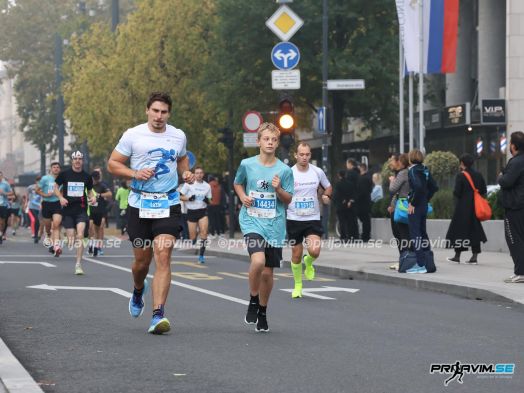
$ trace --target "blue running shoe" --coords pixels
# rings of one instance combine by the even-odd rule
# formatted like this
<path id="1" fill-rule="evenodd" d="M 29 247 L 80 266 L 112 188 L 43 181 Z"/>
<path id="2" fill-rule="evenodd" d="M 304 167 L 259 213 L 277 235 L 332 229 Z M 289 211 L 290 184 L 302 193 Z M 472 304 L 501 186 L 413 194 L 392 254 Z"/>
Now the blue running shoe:
<path id="1" fill-rule="evenodd" d="M 419 273 L 427 273 L 425 266 L 420 266 L 417 264 L 414 265 L 414 266 L 409 269 L 406 270 L 406 273 L 416 274 Z"/>
<path id="2" fill-rule="evenodd" d="M 170 323 L 168 319 L 159 315 L 153 315 L 150 326 L 148 330 L 148 333 L 155 334 L 161 334 L 166 333 L 170 331 Z"/>
<path id="3" fill-rule="evenodd" d="M 148 292 L 149 284 L 146 278 L 144 281 L 144 287 L 141 296 L 138 297 L 133 294 L 130 299 L 129 302 L 129 312 L 132 317 L 136 318 L 140 317 L 143 313 L 144 309 L 144 299 L 143 301 L 144 295 Z"/>
<path id="4" fill-rule="evenodd" d="M 203 255 L 199 255 L 198 261 L 200 264 L 204 264 L 205 263 L 205 259 Z"/>

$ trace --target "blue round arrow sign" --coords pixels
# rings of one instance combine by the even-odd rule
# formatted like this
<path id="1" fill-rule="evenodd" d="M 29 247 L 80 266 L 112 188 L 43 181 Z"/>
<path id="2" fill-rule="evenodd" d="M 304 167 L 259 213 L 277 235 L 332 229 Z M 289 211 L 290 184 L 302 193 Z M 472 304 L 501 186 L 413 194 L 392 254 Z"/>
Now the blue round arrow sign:
<path id="1" fill-rule="evenodd" d="M 297 46 L 290 42 L 280 42 L 273 47 L 271 54 L 271 59 L 275 67 L 281 70 L 290 70 L 294 68 L 298 65 L 300 58 L 300 54 L 299 50 Z"/>

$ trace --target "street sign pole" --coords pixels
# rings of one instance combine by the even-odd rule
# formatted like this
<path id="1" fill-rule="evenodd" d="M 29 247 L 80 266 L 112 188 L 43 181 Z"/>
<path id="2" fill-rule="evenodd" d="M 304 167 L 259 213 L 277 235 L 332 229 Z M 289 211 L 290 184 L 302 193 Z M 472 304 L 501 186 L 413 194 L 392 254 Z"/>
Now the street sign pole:
<path id="1" fill-rule="evenodd" d="M 322 88 L 322 105 L 325 109 L 324 116 L 327 116 L 328 100 L 328 91 L 327 87 L 328 73 L 328 0 L 323 0 L 322 32 L 322 81 L 323 79 Z M 328 147 L 328 133 L 329 131 L 327 126 L 329 123 L 325 120 L 326 127 L 322 139 L 322 168 L 328 177 L 330 177 Z M 324 237 L 328 238 L 328 221 L 330 213 L 329 205 L 323 205 L 322 212 L 322 224 L 324 231 Z"/>

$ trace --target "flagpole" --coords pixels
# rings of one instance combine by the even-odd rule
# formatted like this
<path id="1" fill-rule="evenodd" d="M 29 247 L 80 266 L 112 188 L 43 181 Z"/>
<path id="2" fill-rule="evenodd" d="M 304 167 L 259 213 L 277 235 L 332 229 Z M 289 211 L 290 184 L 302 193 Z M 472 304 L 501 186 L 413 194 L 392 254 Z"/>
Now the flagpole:
<path id="1" fill-rule="evenodd" d="M 424 139 L 424 73 L 424 26 L 423 21 L 424 15 L 423 4 L 423 0 L 419 0 L 418 4 L 419 4 L 419 63 L 419 149 L 425 154 Z"/>
<path id="2" fill-rule="evenodd" d="M 399 150 L 400 154 L 404 153 L 405 142 L 404 139 L 405 138 L 404 131 L 404 55 L 402 39 L 401 31 L 401 27 L 399 25 Z"/>
<path id="3" fill-rule="evenodd" d="M 414 106 L 413 99 L 413 72 L 409 72 L 408 89 L 408 99 L 409 133 L 409 150 L 411 151 L 414 146 L 414 117 L 413 104 Z"/>

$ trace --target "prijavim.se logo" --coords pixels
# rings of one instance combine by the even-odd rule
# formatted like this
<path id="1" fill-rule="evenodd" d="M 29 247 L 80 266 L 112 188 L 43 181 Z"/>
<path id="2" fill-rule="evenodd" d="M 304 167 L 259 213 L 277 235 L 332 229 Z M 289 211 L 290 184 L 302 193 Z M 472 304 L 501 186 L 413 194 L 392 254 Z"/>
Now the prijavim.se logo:
<path id="1" fill-rule="evenodd" d="M 497 364 L 477 363 L 479 364 L 461 363 L 460 361 L 456 361 L 453 365 L 452 363 L 431 364 L 430 370 L 430 374 L 447 374 L 452 375 L 444 381 L 444 385 L 448 386 L 450 382 L 455 381 L 461 384 L 464 383 L 463 379 L 465 374 L 475 374 L 485 376 L 506 376 L 513 375 L 515 370 L 515 363 L 501 363 Z"/>

